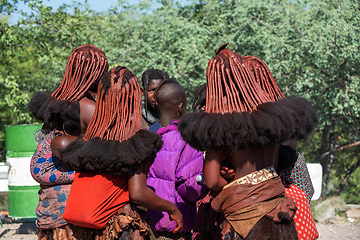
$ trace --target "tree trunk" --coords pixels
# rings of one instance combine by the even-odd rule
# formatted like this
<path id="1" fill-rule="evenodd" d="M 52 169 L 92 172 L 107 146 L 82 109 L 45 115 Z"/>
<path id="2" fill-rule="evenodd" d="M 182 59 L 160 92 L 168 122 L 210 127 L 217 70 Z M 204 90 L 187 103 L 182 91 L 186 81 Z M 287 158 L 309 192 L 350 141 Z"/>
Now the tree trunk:
<path id="1" fill-rule="evenodd" d="M 330 126 L 326 124 L 322 132 L 322 137 L 321 146 L 319 151 L 319 155 L 322 155 L 327 150 L 328 146 L 328 137 L 330 129 Z M 323 175 L 324 177 L 327 162 L 328 158 L 326 157 L 322 159 L 321 158 L 320 164 L 322 165 L 323 171 Z M 325 198 L 325 193 L 324 189 L 326 189 L 326 183 L 325 185 L 323 180 L 322 183 L 322 190 L 320 198 L 321 199 Z"/>
<path id="2" fill-rule="evenodd" d="M 339 195 L 341 193 L 348 183 L 349 179 L 351 175 L 360 165 L 360 159 L 359 159 L 346 171 L 345 176 L 340 185 L 336 190 L 334 194 L 337 195 Z"/>
<path id="3" fill-rule="evenodd" d="M 323 159 L 321 162 L 323 169 L 323 179 L 322 186 L 321 197 L 322 199 L 326 197 L 326 193 L 329 180 L 330 173 L 332 169 L 333 165 L 335 161 L 335 157 L 334 154 L 330 154 L 327 158 Z M 329 143 L 330 147 L 329 151 L 332 151 L 335 147 L 335 140 L 334 133 L 335 125 L 334 121 L 332 121 L 330 126 L 329 127 L 329 132 L 328 130 L 329 136 Z"/>

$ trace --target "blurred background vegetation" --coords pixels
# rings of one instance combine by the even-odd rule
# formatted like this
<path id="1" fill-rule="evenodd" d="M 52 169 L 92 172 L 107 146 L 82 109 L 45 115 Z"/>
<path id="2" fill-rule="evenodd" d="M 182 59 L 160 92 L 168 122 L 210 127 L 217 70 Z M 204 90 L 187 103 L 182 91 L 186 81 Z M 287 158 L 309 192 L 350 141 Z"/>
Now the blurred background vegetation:
<path id="1" fill-rule="evenodd" d="M 322 198 L 335 195 L 341 195 L 347 203 L 360 203 L 360 169 L 360 138 L 359 134 L 360 110 L 359 92 L 360 80 L 360 5 L 358 0 L 300 0 L 296 1 L 264 0 L 241 1 L 229 0 L 190 1 L 146 0 L 132 4 L 125 0 L 119 0 L 117 4 L 105 11 L 97 12 L 91 10 L 87 4 L 75 3 L 54 9 L 43 4 L 47 1 L 35 0 L 11 1 L 1 0 L 0 14 L 0 151 L 5 162 L 5 134 L 4 129 L 6 125 L 24 124 L 36 122 L 27 109 L 27 104 L 34 92 L 40 90 L 53 91 L 61 83 L 67 60 L 73 49 L 81 45 L 88 44 L 96 45 L 105 52 L 111 67 L 122 65 L 127 67 L 139 77 L 147 69 L 152 67 L 166 70 L 172 78 L 180 82 L 191 100 L 196 88 L 206 81 L 206 69 L 208 61 L 213 57 L 217 48 L 225 43 L 230 43 L 228 48 L 242 55 L 253 55 L 259 57 L 267 64 L 285 96 L 296 95 L 306 98 L 318 108 L 319 124 L 311 137 L 300 143 L 298 150 L 305 154 L 307 162 L 318 162 L 322 164 L 324 171 Z M 16 7 L 20 2 L 27 4 L 32 9 L 31 13 L 23 13 Z M 14 24 L 9 24 L 9 14 L 22 13 L 22 18 Z"/>

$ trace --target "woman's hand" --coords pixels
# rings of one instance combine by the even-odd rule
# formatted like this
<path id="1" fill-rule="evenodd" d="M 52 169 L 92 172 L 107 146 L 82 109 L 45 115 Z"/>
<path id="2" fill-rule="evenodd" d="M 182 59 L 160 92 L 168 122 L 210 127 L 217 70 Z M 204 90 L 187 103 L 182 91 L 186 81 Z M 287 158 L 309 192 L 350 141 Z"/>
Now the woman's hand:
<path id="1" fill-rule="evenodd" d="M 180 211 L 175 204 L 167 200 L 163 199 L 158 196 L 146 185 L 147 171 L 147 167 L 143 166 L 135 172 L 129 175 L 128 184 L 130 197 L 131 201 L 132 201 L 146 208 L 151 209 L 157 211 L 166 212 L 169 214 L 169 218 L 177 223 L 177 227 L 172 231 L 175 233 L 179 231 L 183 226 L 183 217 Z"/>
<path id="2" fill-rule="evenodd" d="M 229 181 L 233 180 L 234 176 L 235 178 L 235 173 L 234 169 L 230 169 L 227 167 L 223 165 L 222 164 L 220 171 L 221 176 L 226 180 L 229 182 Z"/>
<path id="3" fill-rule="evenodd" d="M 172 212 L 168 212 L 170 220 L 174 220 L 177 224 L 177 226 L 174 230 L 173 233 L 177 233 L 182 227 L 183 229 L 183 216 L 177 207 L 174 205 L 175 208 L 173 209 L 176 210 Z"/>

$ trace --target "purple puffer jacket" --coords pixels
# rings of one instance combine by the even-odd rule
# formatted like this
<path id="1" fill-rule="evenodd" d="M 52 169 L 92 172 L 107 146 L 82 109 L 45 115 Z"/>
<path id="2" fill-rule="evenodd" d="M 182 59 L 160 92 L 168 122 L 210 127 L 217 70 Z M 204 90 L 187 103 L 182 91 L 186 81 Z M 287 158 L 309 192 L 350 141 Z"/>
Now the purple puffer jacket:
<path id="1" fill-rule="evenodd" d="M 183 215 L 184 226 L 179 232 L 188 232 L 194 228 L 196 223 L 196 205 L 195 201 L 199 199 L 204 194 L 207 189 L 205 185 L 198 184 L 195 176 L 203 174 L 203 166 L 204 162 L 203 153 L 194 149 L 183 140 L 180 133 L 177 128 L 178 120 L 173 120 L 171 124 L 165 128 L 161 128 L 156 132 L 161 135 L 164 143 L 162 149 L 158 152 L 154 161 L 149 170 L 147 184 L 160 197 L 174 203 L 179 209 Z M 150 226 L 154 231 L 165 232 L 172 232 L 176 226 L 176 221 L 169 221 L 169 215 L 165 212 L 161 212 L 149 210 L 146 215 L 150 220 Z"/>

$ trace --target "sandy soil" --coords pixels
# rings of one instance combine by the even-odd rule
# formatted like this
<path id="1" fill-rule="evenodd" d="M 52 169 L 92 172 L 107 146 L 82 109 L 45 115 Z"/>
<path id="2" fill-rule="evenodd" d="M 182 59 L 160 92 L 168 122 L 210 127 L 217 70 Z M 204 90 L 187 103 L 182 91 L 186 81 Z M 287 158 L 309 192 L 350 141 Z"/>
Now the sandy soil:
<path id="1" fill-rule="evenodd" d="M 24 240 L 37 240 L 36 230 L 37 228 L 35 224 L 36 223 L 4 223 L 2 228 L 0 228 L 0 239 Z"/>
<path id="2" fill-rule="evenodd" d="M 346 240 L 360 240 L 360 223 L 318 223 L 317 228 L 320 235 L 319 240 L 339 239 Z M 0 227 L 0 239 L 19 240 L 37 240 L 36 233 L 36 227 L 34 223 L 5 223 L 1 229 Z"/>
<path id="3" fill-rule="evenodd" d="M 334 239 L 351 240 L 359 240 L 360 238 L 360 223 L 352 223 L 346 222 L 348 223 L 320 223 L 316 224 L 318 231 L 320 236 L 319 239 L 324 240 Z"/>

